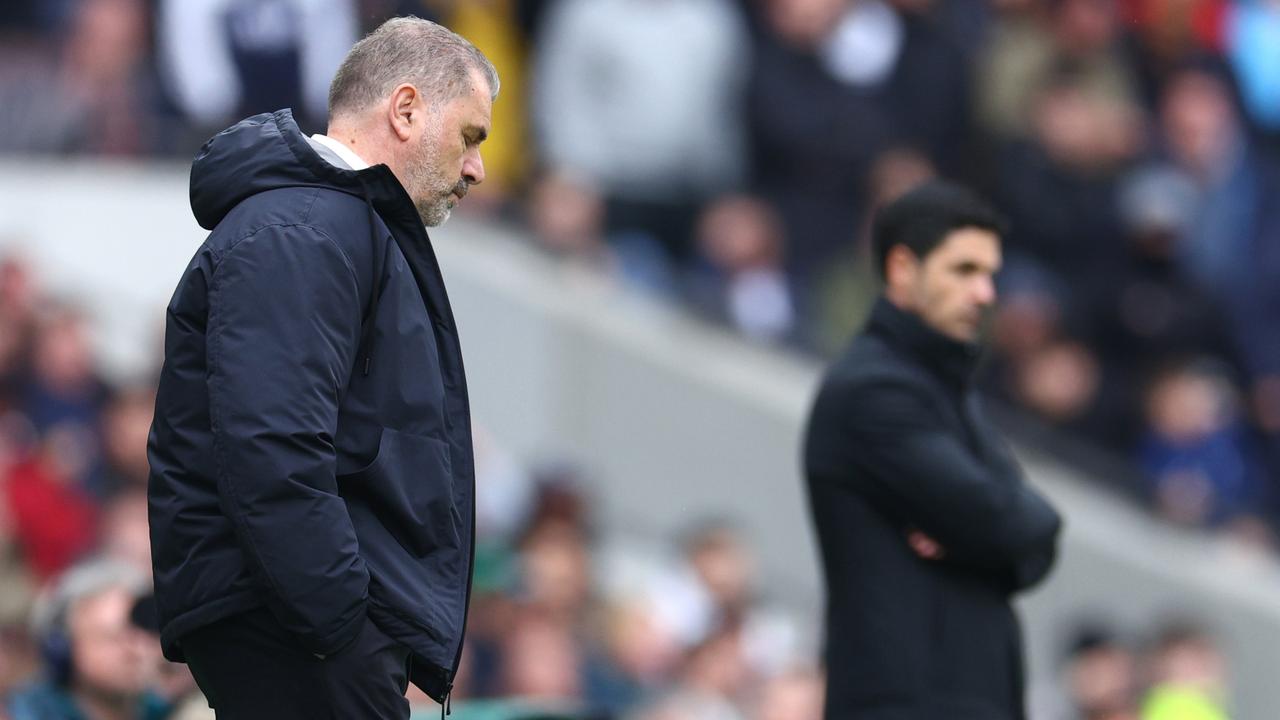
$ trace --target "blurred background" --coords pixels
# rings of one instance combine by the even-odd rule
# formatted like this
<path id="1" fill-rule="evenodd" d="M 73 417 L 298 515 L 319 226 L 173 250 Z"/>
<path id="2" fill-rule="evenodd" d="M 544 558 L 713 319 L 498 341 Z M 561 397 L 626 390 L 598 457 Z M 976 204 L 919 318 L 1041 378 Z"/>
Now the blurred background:
<path id="1" fill-rule="evenodd" d="M 1033 720 L 1194 720 L 1276 718 L 1280 696 L 1274 677 L 1280 640 L 1280 140 L 1280 1 L 1256 0 L 3 0 L 0 16 L 0 718 L 77 718 L 40 704 L 60 687 L 43 681 L 69 660 L 81 685 L 137 701 L 138 717 L 210 717 L 183 668 L 162 663 L 147 606 L 146 451 L 166 301 L 203 236 L 186 204 L 188 162 L 207 137 L 247 115 L 291 106 L 305 132 L 323 132 L 329 79 L 354 40 L 390 16 L 409 13 L 442 21 L 477 44 L 497 65 L 503 85 L 484 155 L 488 174 L 449 224 L 433 233 L 461 327 L 476 418 L 480 540 L 473 611 L 453 714 L 466 718 L 579 717 L 651 720 L 817 720 L 821 713 L 821 586 L 799 473 L 798 436 L 821 367 L 854 333 L 878 290 L 869 258 L 867 226 L 873 210 L 930 176 L 959 180 L 980 190 L 1013 220 L 983 387 L 1033 480 L 1065 511 L 1067 527 L 1057 573 L 1024 601 Z M 111 577 L 82 608 L 48 617 L 52 591 L 85 567 Z M 51 635 L 69 642 L 70 658 L 51 652 Z M 424 718 L 440 710 L 416 695 Z"/>

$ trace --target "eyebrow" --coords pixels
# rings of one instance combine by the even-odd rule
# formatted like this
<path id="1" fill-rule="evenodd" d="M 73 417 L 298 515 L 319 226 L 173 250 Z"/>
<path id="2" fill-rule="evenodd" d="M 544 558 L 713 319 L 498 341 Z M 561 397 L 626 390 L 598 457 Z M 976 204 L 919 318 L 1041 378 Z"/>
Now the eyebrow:
<path id="1" fill-rule="evenodd" d="M 986 265 L 978 261 L 972 260 L 960 260 L 951 266 L 955 270 L 968 272 L 985 270 L 993 273 L 998 272 L 1000 268 L 1000 264 Z"/>

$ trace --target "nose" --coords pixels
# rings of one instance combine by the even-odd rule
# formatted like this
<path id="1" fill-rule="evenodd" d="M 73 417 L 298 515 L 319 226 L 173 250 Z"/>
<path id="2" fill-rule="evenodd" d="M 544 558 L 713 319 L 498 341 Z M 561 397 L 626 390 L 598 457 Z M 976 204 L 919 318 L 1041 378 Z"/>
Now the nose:
<path id="1" fill-rule="evenodd" d="M 975 280 L 974 295 L 974 301 L 981 306 L 988 306 L 994 304 L 997 294 L 994 281 L 992 277 L 987 275 L 983 275 Z"/>
<path id="2" fill-rule="evenodd" d="M 471 185 L 480 184 L 485 178 L 485 171 L 483 161 L 478 148 L 473 148 L 468 152 L 464 158 L 462 174 L 463 178 Z"/>

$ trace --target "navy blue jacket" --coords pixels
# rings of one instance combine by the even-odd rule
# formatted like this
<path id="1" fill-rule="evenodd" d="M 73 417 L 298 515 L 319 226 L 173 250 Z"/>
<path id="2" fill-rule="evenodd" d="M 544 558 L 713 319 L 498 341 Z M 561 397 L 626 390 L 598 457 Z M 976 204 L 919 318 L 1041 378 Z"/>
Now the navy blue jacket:
<path id="1" fill-rule="evenodd" d="M 811 506 L 827 580 L 827 718 L 870 720 L 1023 720 L 1022 636 L 1010 602 L 1012 595 L 1041 581 L 1052 567 L 1061 520 L 1054 508 L 1028 484 L 1002 440 L 985 419 L 971 382 L 978 356 L 975 347 L 950 340 L 881 297 L 864 331 L 826 373 L 808 422 L 804 456 Z M 916 528 L 939 542 L 947 554 L 940 560 L 922 560 L 908 546 L 907 535 Z"/>
<path id="2" fill-rule="evenodd" d="M 199 224 L 213 231 L 191 260 L 167 309 L 164 363 L 148 450 L 151 466 L 149 498 L 155 584 L 165 657 L 182 660 L 181 638 L 193 629 L 246 610 L 265 605 L 305 650 L 324 655 L 340 652 L 368 620 L 413 650 L 413 682 L 438 701 L 447 694 L 457 668 L 469 599 L 474 535 L 474 467 L 467 393 L 458 336 L 436 258 L 412 201 L 385 164 L 357 172 L 338 168 L 319 157 L 286 110 L 250 117 L 209 140 L 191 167 L 191 204 Z"/>

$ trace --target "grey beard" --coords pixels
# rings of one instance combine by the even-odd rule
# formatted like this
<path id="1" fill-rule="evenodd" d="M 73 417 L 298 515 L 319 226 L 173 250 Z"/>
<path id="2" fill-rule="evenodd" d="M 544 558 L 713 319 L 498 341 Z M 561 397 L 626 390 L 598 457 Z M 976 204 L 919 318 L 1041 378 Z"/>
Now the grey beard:
<path id="1" fill-rule="evenodd" d="M 430 227 L 436 227 L 441 225 L 447 221 L 451 214 L 451 210 L 448 206 L 448 197 L 436 199 L 434 202 L 426 201 L 419 202 L 415 204 L 416 208 L 421 219 L 425 226 Z"/>

